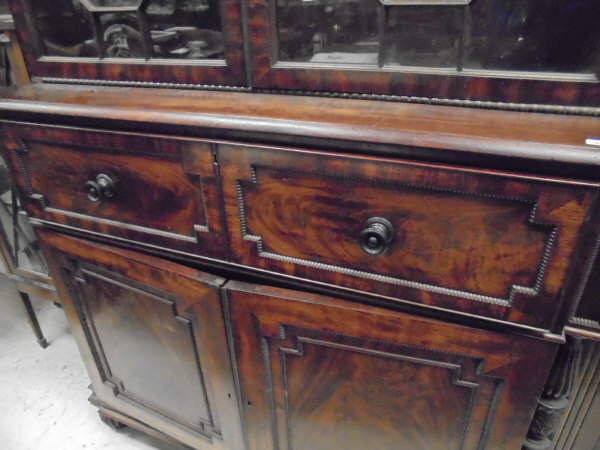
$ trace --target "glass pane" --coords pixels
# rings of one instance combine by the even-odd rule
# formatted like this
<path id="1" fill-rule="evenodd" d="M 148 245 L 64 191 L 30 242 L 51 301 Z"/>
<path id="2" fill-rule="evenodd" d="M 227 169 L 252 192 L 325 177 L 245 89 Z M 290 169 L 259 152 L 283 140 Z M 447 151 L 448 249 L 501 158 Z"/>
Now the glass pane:
<path id="1" fill-rule="evenodd" d="M 10 8 L 9 8 L 7 3 L 6 0 L 0 0 L 0 15 L 10 15 L 11 13 Z"/>
<path id="2" fill-rule="evenodd" d="M 392 65 L 432 67 L 457 67 L 464 20 L 465 7 L 459 6 L 397 6 L 388 8 L 385 33 L 386 41 L 385 63 Z"/>
<path id="3" fill-rule="evenodd" d="M 224 59 L 224 42 L 221 30 L 221 22 L 218 0 L 151 0 L 145 10 L 150 27 L 153 58 L 199 59 Z"/>
<path id="4" fill-rule="evenodd" d="M 501 70 L 588 73 L 600 71 L 600 1 L 596 0 L 473 0 L 470 6 L 471 16 L 470 30 L 467 41 L 465 68 L 478 69 L 497 69 Z"/>
<path id="5" fill-rule="evenodd" d="M 10 176 L 4 161 L 0 157 L 0 238 L 3 241 L 0 244 L 6 246 L 13 265 L 19 269 L 31 272 L 47 274 L 47 268 L 34 232 L 25 215 L 20 213 L 21 209 L 15 193 L 11 188 L 12 186 Z"/>
<path id="6" fill-rule="evenodd" d="M 100 15 L 100 20 L 105 47 L 106 57 L 111 58 L 145 58 L 143 41 L 143 37 L 140 31 L 139 21 L 137 12 L 132 13 L 109 13 Z"/>
<path id="7" fill-rule="evenodd" d="M 279 52 L 279 60 L 286 61 L 355 64 L 377 64 L 379 47 L 379 15 L 381 6 L 378 0 L 317 0 L 311 1 L 277 0 L 277 25 Z"/>
<path id="8" fill-rule="evenodd" d="M 141 4 L 142 0 L 86 0 L 92 7 L 98 7 L 102 8 L 111 7 L 128 7 L 137 8 Z"/>
<path id="9" fill-rule="evenodd" d="M 42 42 L 42 54 L 50 56 L 88 57 L 95 57 L 99 55 L 98 47 L 95 43 L 91 18 L 87 11 L 78 0 L 30 0 L 31 9 L 36 30 Z"/>

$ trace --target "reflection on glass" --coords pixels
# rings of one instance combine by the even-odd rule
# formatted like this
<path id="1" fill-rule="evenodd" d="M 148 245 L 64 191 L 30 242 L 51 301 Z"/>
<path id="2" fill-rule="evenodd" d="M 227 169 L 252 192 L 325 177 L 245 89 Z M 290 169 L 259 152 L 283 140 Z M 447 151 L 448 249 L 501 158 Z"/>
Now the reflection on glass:
<path id="1" fill-rule="evenodd" d="M 157 58 L 198 59 L 215 59 L 224 57 L 224 47 L 218 0 L 151 0 L 145 10 L 149 22 L 152 45 L 152 55 Z"/>
<path id="2" fill-rule="evenodd" d="M 436 5 L 417 5 L 399 1 L 359 0 L 270 0 L 276 3 L 276 21 L 278 44 L 279 61 L 359 64 L 381 64 L 389 66 L 444 68 L 457 72 L 466 69 L 535 72 L 600 73 L 600 0 L 472 0 L 465 5 L 435 0 Z M 382 62 L 378 56 L 381 47 Z"/>
<path id="3" fill-rule="evenodd" d="M 30 0 L 32 13 L 37 33 L 42 41 L 42 54 L 52 56 L 87 57 L 94 57 L 99 56 L 98 46 L 94 38 L 91 16 L 78 0 Z"/>
<path id="4" fill-rule="evenodd" d="M 580 73 L 600 72 L 600 1 L 596 0 L 474 0 L 470 6 L 471 24 L 467 40 L 465 68 L 528 71 L 545 71 Z"/>
<path id="5" fill-rule="evenodd" d="M 277 25 L 279 52 L 279 59 L 283 61 L 305 61 L 325 63 L 377 64 L 379 47 L 379 20 L 380 4 L 378 0 L 319 0 L 311 1 L 277 0 Z"/>
<path id="6" fill-rule="evenodd" d="M 139 30 L 139 23 L 137 13 L 110 13 L 100 15 L 106 58 L 144 58 L 145 55 L 144 50 L 143 37 Z"/>
<path id="7" fill-rule="evenodd" d="M 29 0 L 36 29 L 42 43 L 42 53 L 49 56 L 98 57 L 101 53 L 108 58 L 125 58 L 144 59 L 153 58 L 186 59 L 190 60 L 224 58 L 224 44 L 221 26 L 219 0 L 126 0 Z M 94 16 L 99 24 L 99 39 L 104 42 L 96 42 L 93 26 Z"/>
<path id="8" fill-rule="evenodd" d="M 2 239 L 2 244 L 7 247 L 13 266 L 23 271 L 45 274 L 47 274 L 47 268 L 34 232 L 25 215 L 20 213 L 21 209 L 16 194 L 12 188 L 11 180 L 6 165 L 0 157 L 0 239 Z"/>
<path id="9" fill-rule="evenodd" d="M 387 16 L 385 34 L 386 40 L 385 63 L 393 65 L 433 67 L 457 67 L 458 57 L 464 19 L 464 8 L 451 6 L 398 6 L 389 8 Z"/>
<path id="10" fill-rule="evenodd" d="M 90 5 L 94 7 L 99 7 L 103 8 L 108 7 L 138 7 L 143 0 L 86 0 Z"/>
<path id="11" fill-rule="evenodd" d="M 6 0 L 0 0 L 0 15 L 10 15 L 11 13 L 10 8 L 9 8 L 7 3 Z"/>

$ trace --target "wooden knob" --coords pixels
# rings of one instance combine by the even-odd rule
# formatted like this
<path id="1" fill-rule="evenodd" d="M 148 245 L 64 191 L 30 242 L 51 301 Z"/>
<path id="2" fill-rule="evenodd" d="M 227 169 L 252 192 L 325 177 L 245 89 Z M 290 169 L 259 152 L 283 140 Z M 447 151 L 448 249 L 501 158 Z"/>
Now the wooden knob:
<path id="1" fill-rule="evenodd" d="M 111 198 L 114 194 L 114 183 L 112 179 L 107 175 L 103 174 L 99 174 L 95 180 L 90 180 L 85 183 L 84 188 L 87 198 L 91 201 L 95 203 L 101 202 L 103 198 Z"/>
<path id="2" fill-rule="evenodd" d="M 378 255 L 382 253 L 387 249 L 388 245 L 393 239 L 395 232 L 393 225 L 386 219 L 378 217 L 373 217 L 366 221 L 359 237 L 359 242 L 362 250 L 371 255 Z"/>

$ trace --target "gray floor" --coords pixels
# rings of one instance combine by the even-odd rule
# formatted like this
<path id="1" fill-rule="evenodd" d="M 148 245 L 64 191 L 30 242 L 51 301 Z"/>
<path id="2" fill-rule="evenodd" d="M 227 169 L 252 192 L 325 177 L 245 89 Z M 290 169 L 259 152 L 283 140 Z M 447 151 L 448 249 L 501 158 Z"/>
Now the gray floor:
<path id="1" fill-rule="evenodd" d="M 116 432 L 101 422 L 94 407 L 87 402 L 89 381 L 62 310 L 45 300 L 31 299 L 44 333 L 50 345 L 45 349 L 40 348 L 26 320 L 23 307 L 11 282 L 0 273 L 0 450 L 51 450 L 94 449 L 145 450 L 152 449 L 173 450 L 177 448 L 129 428 Z"/>

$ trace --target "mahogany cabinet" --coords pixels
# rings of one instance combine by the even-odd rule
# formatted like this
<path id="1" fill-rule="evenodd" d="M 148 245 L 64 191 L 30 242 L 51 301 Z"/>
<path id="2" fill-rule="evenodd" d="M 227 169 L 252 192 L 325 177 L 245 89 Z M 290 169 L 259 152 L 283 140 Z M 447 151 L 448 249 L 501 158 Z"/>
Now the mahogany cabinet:
<path id="1" fill-rule="evenodd" d="M 33 81 L 0 92 L 0 149 L 39 238 L 91 381 L 91 400 L 106 423 L 116 428 L 127 425 L 188 448 L 234 450 L 439 449 L 586 449 L 600 445 L 600 300 L 600 163 L 599 2 L 590 0 L 314 0 L 9 0 L 23 57 L 10 33 L 11 69 Z"/>
<path id="2" fill-rule="evenodd" d="M 595 152 L 583 145 L 600 130 L 598 119 L 436 107 L 237 93 L 163 91 L 35 84 L 6 92 L 0 101 L 3 153 L 38 234 L 92 382 L 90 400 L 110 426 L 130 425 L 170 441 L 201 449 L 457 448 L 549 448 L 594 439 L 592 394 L 598 330 L 595 320 L 597 264 L 600 237 L 599 182 Z M 330 113 L 309 112 L 316 105 Z"/>

